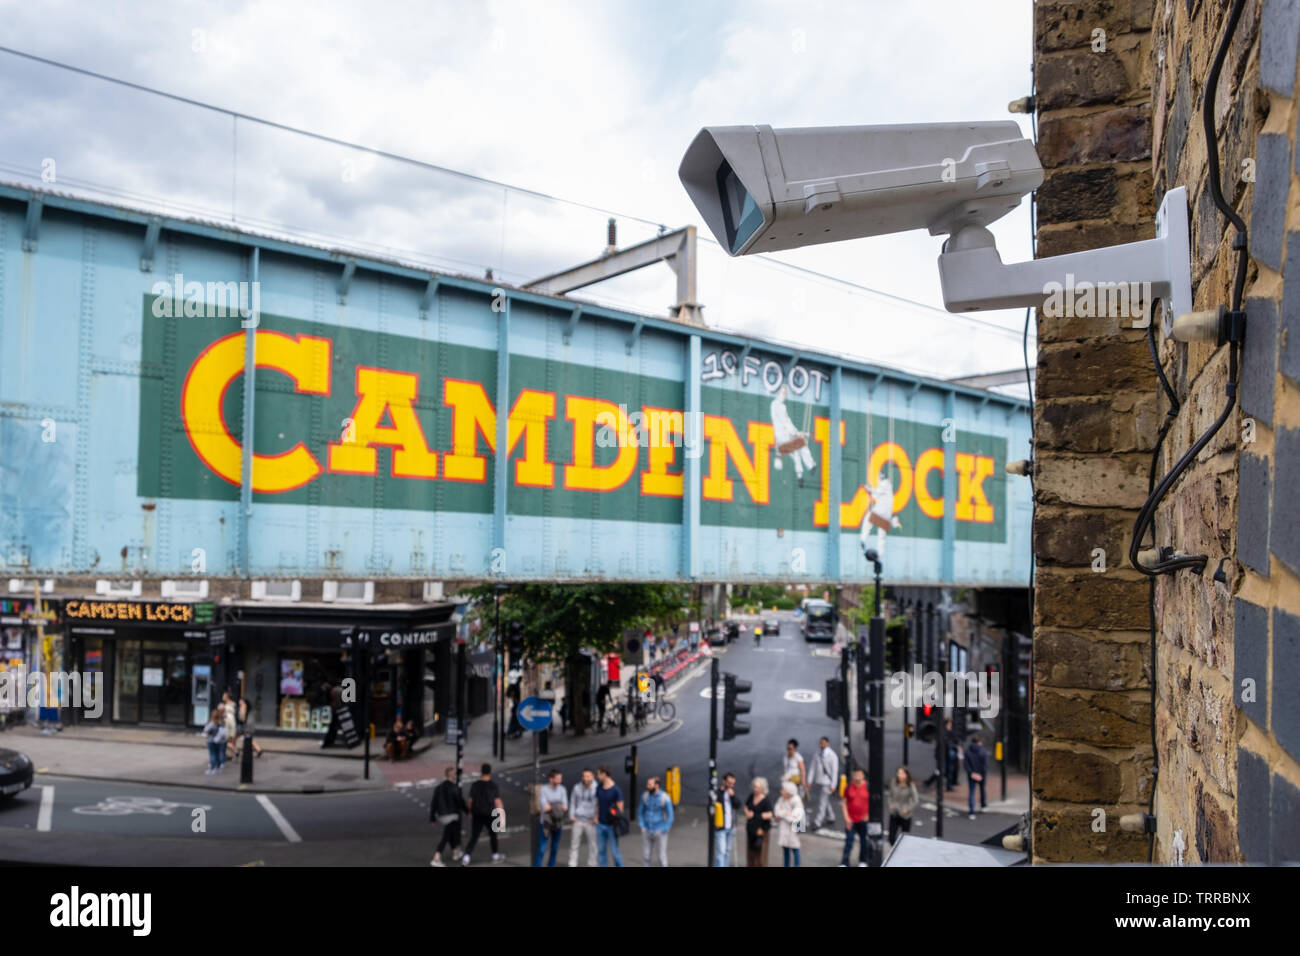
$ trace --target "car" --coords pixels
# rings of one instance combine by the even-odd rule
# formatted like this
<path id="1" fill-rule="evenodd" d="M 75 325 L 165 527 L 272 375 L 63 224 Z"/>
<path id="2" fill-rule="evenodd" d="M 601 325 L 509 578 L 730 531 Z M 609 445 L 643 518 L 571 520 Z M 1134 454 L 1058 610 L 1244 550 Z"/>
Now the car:
<path id="1" fill-rule="evenodd" d="M 716 627 L 708 630 L 708 644 L 712 646 L 724 646 L 728 640 L 725 627 Z"/>
<path id="2" fill-rule="evenodd" d="M 772 636 L 780 636 L 781 624 L 780 620 L 773 615 L 764 619 L 762 626 L 765 634 Z"/>
<path id="3" fill-rule="evenodd" d="M 0 748 L 0 803 L 6 802 L 32 785 L 34 773 L 32 761 L 24 754 L 17 751 Z"/>

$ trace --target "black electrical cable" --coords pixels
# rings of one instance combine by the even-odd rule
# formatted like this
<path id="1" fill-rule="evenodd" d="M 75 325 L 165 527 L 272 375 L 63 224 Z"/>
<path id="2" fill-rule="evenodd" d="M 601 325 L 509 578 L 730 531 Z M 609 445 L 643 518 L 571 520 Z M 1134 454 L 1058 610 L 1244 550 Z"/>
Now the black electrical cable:
<path id="1" fill-rule="evenodd" d="M 1158 430 L 1152 453 L 1148 479 L 1148 493 L 1153 492 L 1163 443 L 1180 410 L 1180 403 L 1166 376 L 1159 358 L 1154 331 L 1154 321 L 1148 321 L 1146 338 L 1156 372 L 1169 404 L 1165 418 Z M 1155 678 L 1157 663 L 1157 624 L 1155 608 L 1156 580 L 1154 576 L 1148 578 L 1149 590 L 1150 673 L 1149 677 L 1150 695 L 1150 714 L 1149 723 L 1152 748 L 1153 776 L 1148 805 L 1148 818 L 1154 818 L 1155 806 L 1155 780 L 1158 767 L 1157 730 L 1155 717 L 1157 700 L 1157 683 Z M 1154 862 L 1154 831 L 1148 834 L 1148 863 Z M 1154 299 L 1150 305 L 1151 311 L 1149 318 L 1154 319 L 1156 303 L 1161 299 Z M 1153 541 L 1155 532 L 1154 520 L 1151 525 Z"/>
<path id="2" fill-rule="evenodd" d="M 1154 565 L 1145 566 L 1138 559 L 1139 544 L 1153 524 L 1155 511 L 1165 496 L 1195 458 L 1227 421 L 1235 407 L 1238 384 L 1238 362 L 1240 343 L 1236 337 L 1229 343 L 1229 372 L 1225 389 L 1227 400 L 1221 413 L 1206 431 L 1179 460 L 1153 491 L 1140 511 L 1134 526 L 1129 557 L 1131 564 L 1143 574 L 1154 576 L 1189 567 L 1201 574 L 1208 560 L 1208 555 L 1163 555 Z M 1218 138 L 1215 123 L 1215 109 L 1219 77 L 1246 0 L 1235 0 L 1208 77 L 1203 103 L 1202 120 L 1207 144 L 1208 188 L 1215 204 L 1237 231 L 1233 246 L 1238 255 L 1232 294 L 1232 313 L 1240 313 L 1247 270 L 1247 227 L 1243 220 L 1224 198 L 1221 188 Z M 1169 388 L 1158 360 L 1156 366 L 1164 387 Z"/>

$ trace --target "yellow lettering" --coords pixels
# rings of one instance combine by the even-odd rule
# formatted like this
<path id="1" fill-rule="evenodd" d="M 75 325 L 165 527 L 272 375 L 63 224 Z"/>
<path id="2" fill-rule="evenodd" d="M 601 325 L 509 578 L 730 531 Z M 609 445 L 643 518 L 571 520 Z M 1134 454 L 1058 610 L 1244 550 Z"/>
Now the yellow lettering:
<path id="1" fill-rule="evenodd" d="M 432 479 L 437 477 L 437 453 L 429 450 L 414 404 L 418 390 L 418 374 L 361 366 L 356 369 L 356 391 L 358 401 L 351 415 L 355 429 L 350 441 L 330 442 L 328 459 L 330 471 L 350 474 L 377 475 L 378 469 L 376 445 L 387 445 L 394 449 L 391 467 L 392 477 Z M 384 425 L 385 417 L 391 421 L 392 425 Z"/>
<path id="2" fill-rule="evenodd" d="M 480 482 L 486 481 L 486 458 L 478 452 L 477 436 L 481 435 L 492 454 L 496 454 L 496 412 L 481 383 L 447 378 L 444 382 L 444 403 L 452 409 L 452 451 L 444 456 L 444 477 L 449 480 Z M 521 437 L 524 441 L 524 456 L 515 460 L 515 485 L 554 488 L 554 465 L 547 460 L 547 423 L 554 417 L 556 404 L 553 393 L 524 388 L 520 393 L 508 415 L 506 457 L 513 453 Z"/>
<path id="3" fill-rule="evenodd" d="M 770 450 L 775 441 L 774 430 L 771 424 L 750 421 L 747 427 L 747 441 L 754 451 L 751 459 L 730 420 L 721 416 L 705 415 L 703 422 L 703 435 L 709 442 L 709 471 L 702 484 L 702 495 L 705 500 L 733 501 L 733 481 L 727 477 L 727 459 L 731 460 L 754 504 L 765 505 L 770 501 Z"/>

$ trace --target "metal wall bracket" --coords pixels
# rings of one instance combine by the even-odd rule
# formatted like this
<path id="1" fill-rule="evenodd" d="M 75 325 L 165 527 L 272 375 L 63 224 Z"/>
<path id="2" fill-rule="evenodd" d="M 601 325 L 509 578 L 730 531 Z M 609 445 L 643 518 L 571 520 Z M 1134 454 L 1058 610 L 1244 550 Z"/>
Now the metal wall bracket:
<path id="1" fill-rule="evenodd" d="M 574 332 L 581 318 L 583 310 L 581 306 L 577 306 L 572 311 L 568 322 L 563 333 L 563 341 L 566 345 L 570 344 Z"/>
<path id="2" fill-rule="evenodd" d="M 39 233 L 39 227 L 43 209 L 43 198 L 37 195 L 31 195 L 28 200 L 22 242 L 22 250 L 26 252 L 37 252 Z"/>
<path id="3" fill-rule="evenodd" d="M 156 248 L 161 230 L 161 218 L 155 217 L 149 221 L 146 231 L 140 259 L 140 271 L 152 273 Z"/>
<path id="4" fill-rule="evenodd" d="M 346 299 L 353 278 L 357 268 L 357 263 L 355 259 L 348 259 L 345 263 L 340 277 L 337 284 L 338 303 L 342 305 L 346 303 Z"/>
<path id="5" fill-rule="evenodd" d="M 430 276 L 424 293 L 421 300 L 419 309 L 421 318 L 427 318 L 427 314 L 431 308 L 435 300 L 441 281 L 441 276 Z"/>

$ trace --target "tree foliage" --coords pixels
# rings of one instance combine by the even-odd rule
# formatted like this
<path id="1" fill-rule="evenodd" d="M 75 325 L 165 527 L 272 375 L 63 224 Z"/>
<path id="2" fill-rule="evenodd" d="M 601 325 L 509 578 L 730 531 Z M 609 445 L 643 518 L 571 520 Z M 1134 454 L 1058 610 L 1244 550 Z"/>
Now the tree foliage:
<path id="1" fill-rule="evenodd" d="M 613 583 L 570 584 L 536 582 L 511 584 L 500 595 L 500 625 L 503 635 L 508 633 L 511 622 L 518 621 L 521 626 L 526 658 L 538 662 L 565 663 L 585 647 L 603 654 L 618 650 L 622 633 L 629 628 L 647 626 L 676 617 L 689 599 L 687 587 L 675 584 Z M 468 593 L 474 600 L 474 614 L 490 632 L 496 625 L 496 584 L 488 583 L 471 589 Z"/>

